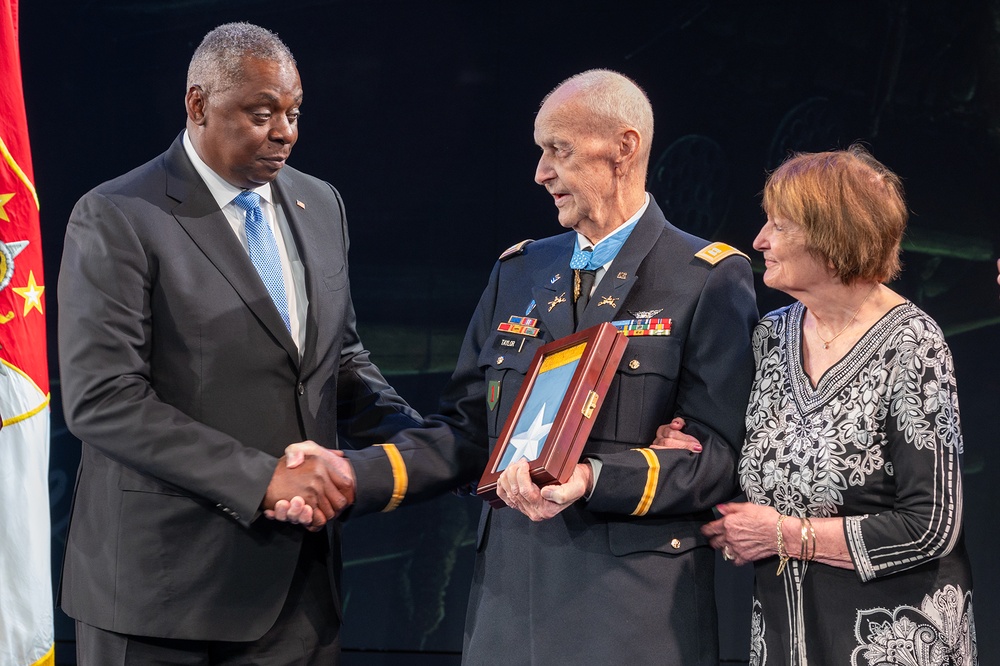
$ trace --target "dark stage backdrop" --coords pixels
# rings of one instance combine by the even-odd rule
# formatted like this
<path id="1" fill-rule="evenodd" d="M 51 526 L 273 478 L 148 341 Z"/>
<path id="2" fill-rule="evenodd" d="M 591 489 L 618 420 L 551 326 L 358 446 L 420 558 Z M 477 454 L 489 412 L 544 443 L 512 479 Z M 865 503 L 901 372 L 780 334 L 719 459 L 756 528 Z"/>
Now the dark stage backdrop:
<path id="1" fill-rule="evenodd" d="M 649 187 L 674 223 L 693 232 L 749 249 L 762 220 L 758 195 L 766 173 L 790 151 L 844 147 L 859 138 L 904 178 L 913 215 L 905 246 L 905 273 L 895 287 L 941 322 L 956 357 L 965 437 L 966 534 L 976 579 L 975 604 L 983 663 L 992 663 L 1000 652 L 1000 583 L 995 565 L 997 441 L 1000 305 L 992 260 L 997 255 L 1000 200 L 1000 4 L 997 0 L 873 0 L 827 3 L 688 0 L 588 2 L 464 2 L 269 0 L 106 0 L 28 1 L 21 2 L 22 61 L 46 255 L 47 307 L 52 338 L 57 327 L 55 286 L 65 223 L 72 205 L 86 190 L 158 155 L 183 128 L 186 63 L 204 32 L 222 22 L 247 19 L 277 31 L 298 57 L 305 94 L 300 140 L 290 161 L 298 168 L 333 182 L 345 196 L 352 235 L 352 282 L 362 335 L 385 373 L 417 408 L 430 412 L 456 357 L 462 334 L 498 253 L 517 241 L 558 232 L 550 197 L 531 181 L 538 152 L 532 141 L 532 118 L 542 96 L 563 78 L 591 67 L 610 67 L 632 76 L 650 93 L 657 120 Z M 447 496 L 433 503 L 347 525 L 345 642 L 351 663 L 450 663 L 460 649 L 477 508 L 474 502 Z M 51 490 L 53 562 L 58 570 L 80 444 L 63 427 L 58 382 L 54 380 Z M 748 572 L 725 566 L 719 575 L 724 657 L 736 663 L 746 659 Z M 71 661 L 72 624 L 58 617 L 59 661 Z M 757 284 L 762 313 L 787 302 L 787 297 Z M 50 340 L 52 373 L 59 366 Z"/>

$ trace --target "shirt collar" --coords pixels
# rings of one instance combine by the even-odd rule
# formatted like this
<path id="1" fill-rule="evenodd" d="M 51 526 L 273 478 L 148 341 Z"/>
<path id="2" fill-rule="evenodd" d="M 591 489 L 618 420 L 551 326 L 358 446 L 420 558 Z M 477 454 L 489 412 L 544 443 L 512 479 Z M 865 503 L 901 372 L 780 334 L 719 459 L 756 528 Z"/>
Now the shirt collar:
<path id="1" fill-rule="evenodd" d="M 183 145 L 186 153 L 192 164 L 207 186 L 213 197 L 221 209 L 232 203 L 233 199 L 244 190 L 229 183 L 208 166 L 197 153 L 186 128 L 183 135 Z M 273 203 L 270 183 L 266 183 L 252 190 L 260 195 L 262 200 Z"/>
<path id="2" fill-rule="evenodd" d="M 595 250 L 604 242 L 623 233 L 630 233 L 632 225 L 636 223 L 646 211 L 650 202 L 650 196 L 647 191 L 643 205 L 623 224 L 618 227 L 610 234 L 593 245 L 585 236 L 577 232 L 577 250 L 581 250 L 586 247 L 590 247 Z"/>

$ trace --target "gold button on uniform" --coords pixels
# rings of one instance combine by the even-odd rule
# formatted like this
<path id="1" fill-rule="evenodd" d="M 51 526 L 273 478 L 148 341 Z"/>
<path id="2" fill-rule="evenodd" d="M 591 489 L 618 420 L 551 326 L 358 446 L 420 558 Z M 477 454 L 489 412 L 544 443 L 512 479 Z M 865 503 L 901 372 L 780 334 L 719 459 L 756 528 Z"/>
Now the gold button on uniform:
<path id="1" fill-rule="evenodd" d="M 503 356 L 499 356 L 496 362 L 498 365 L 503 363 L 504 359 L 504 357 Z"/>
<path id="2" fill-rule="evenodd" d="M 671 540 L 671 546 L 675 549 L 679 549 L 681 545 L 681 543 L 679 539 L 675 538 Z"/>
<path id="3" fill-rule="evenodd" d="M 640 362 L 636 359 L 634 359 L 629 362 L 629 368 L 633 370 L 638 369 L 640 366 Z"/>

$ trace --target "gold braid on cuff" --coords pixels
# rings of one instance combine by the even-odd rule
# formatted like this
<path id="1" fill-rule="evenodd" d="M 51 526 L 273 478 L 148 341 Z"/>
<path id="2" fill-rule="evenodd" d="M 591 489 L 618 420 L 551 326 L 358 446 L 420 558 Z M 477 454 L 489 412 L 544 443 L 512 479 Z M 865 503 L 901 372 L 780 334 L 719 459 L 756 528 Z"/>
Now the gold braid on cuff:
<path id="1" fill-rule="evenodd" d="M 393 478 L 393 488 L 391 498 L 382 512 L 388 512 L 397 509 L 404 497 L 408 486 L 408 477 L 405 463 L 397 447 L 393 443 L 376 444 L 384 449 L 392 470 Z"/>

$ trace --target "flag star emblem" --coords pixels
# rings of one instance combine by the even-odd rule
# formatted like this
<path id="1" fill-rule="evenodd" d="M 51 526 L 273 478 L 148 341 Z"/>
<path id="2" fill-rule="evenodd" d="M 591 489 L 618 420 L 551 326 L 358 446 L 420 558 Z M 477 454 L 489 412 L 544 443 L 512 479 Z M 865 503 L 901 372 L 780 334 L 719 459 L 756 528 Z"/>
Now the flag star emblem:
<path id="1" fill-rule="evenodd" d="M 6 212 L 4 206 L 16 195 L 13 193 L 9 193 L 5 194 L 0 194 L 0 220 L 7 221 L 11 220 Z"/>
<path id="2" fill-rule="evenodd" d="M 537 459 L 539 455 L 542 441 L 547 435 L 553 424 L 549 423 L 543 423 L 543 417 L 545 409 L 544 402 L 527 430 L 511 437 L 510 443 L 516 448 L 510 463 L 523 459 L 530 461 Z"/>
<path id="3" fill-rule="evenodd" d="M 14 258 L 30 243 L 27 241 L 21 241 L 5 243 L 0 239 L 0 290 L 4 289 L 9 283 L 13 277 L 14 273 Z"/>
<path id="4" fill-rule="evenodd" d="M 33 271 L 29 271 L 28 285 L 24 287 L 14 287 L 13 291 L 24 299 L 24 305 L 23 316 L 26 316 L 33 309 L 37 309 L 40 313 L 44 314 L 42 309 L 41 298 L 46 287 L 37 284 L 34 277 Z"/>

